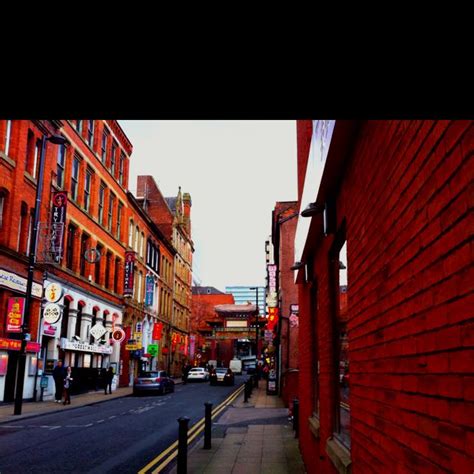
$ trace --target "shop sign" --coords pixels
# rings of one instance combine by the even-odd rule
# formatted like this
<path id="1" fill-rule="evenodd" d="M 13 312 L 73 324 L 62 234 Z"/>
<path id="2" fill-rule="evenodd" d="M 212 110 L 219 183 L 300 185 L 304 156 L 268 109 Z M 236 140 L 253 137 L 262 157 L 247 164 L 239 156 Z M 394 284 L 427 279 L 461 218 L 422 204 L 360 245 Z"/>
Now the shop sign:
<path id="1" fill-rule="evenodd" d="M 101 338 L 107 331 L 107 330 L 101 323 L 97 323 L 90 329 L 90 333 L 94 338 L 96 340 Z"/>
<path id="2" fill-rule="evenodd" d="M 67 196 L 66 191 L 52 192 L 52 199 L 53 207 L 52 205 L 51 236 L 50 235 L 51 243 L 51 250 L 54 254 L 57 262 L 62 258 L 65 222 L 66 222 Z"/>
<path id="3" fill-rule="evenodd" d="M 0 338 L 0 350 L 10 350 L 21 351 L 21 340 L 16 340 L 4 338 Z M 34 342 L 27 342 L 26 347 L 26 352 L 39 352 L 41 348 L 40 343 Z"/>
<path id="4" fill-rule="evenodd" d="M 125 259 L 124 282 L 124 296 L 133 296 L 134 272 L 135 252 L 131 251 L 127 251 L 125 254 Z"/>
<path id="5" fill-rule="evenodd" d="M 129 351 L 136 351 L 137 349 L 137 345 L 134 343 L 128 343 L 125 345 L 125 349 Z"/>
<path id="6" fill-rule="evenodd" d="M 8 288 L 22 293 L 26 293 L 26 286 L 27 280 L 20 276 L 5 270 L 0 269 L 0 285 Z M 36 297 L 41 298 L 43 293 L 42 286 L 37 283 L 33 282 L 31 294 Z"/>
<path id="7" fill-rule="evenodd" d="M 125 332 L 120 328 L 116 328 L 112 333 L 112 339 L 117 343 L 121 343 L 125 338 Z"/>
<path id="8" fill-rule="evenodd" d="M 153 304 L 154 289 L 155 287 L 154 277 L 152 275 L 148 275 L 147 277 L 146 275 L 146 286 L 145 301 L 145 305 L 148 306 L 152 306 Z"/>
<path id="9" fill-rule="evenodd" d="M 57 326 L 50 324 L 45 321 L 43 325 L 43 334 L 49 336 L 55 337 L 56 336 Z"/>
<path id="10" fill-rule="evenodd" d="M 61 285 L 57 283 L 53 282 L 48 284 L 45 288 L 45 294 L 44 296 L 47 301 L 51 303 L 56 303 L 62 296 L 63 289 Z"/>
<path id="11" fill-rule="evenodd" d="M 278 316 L 279 308 L 277 307 L 275 308 L 268 308 L 268 314 L 269 314 L 267 326 L 268 330 L 273 331 L 273 329 L 277 323 L 278 321 Z"/>
<path id="12" fill-rule="evenodd" d="M 157 356 L 158 352 L 158 344 L 149 344 L 147 348 L 149 354 L 153 357 Z"/>
<path id="13" fill-rule="evenodd" d="M 25 298 L 12 297 L 8 298 L 7 315 L 7 332 L 14 333 L 21 333 L 21 327 L 23 323 L 24 310 L 25 302 Z"/>
<path id="14" fill-rule="evenodd" d="M 61 315 L 61 310 L 59 305 L 55 303 L 47 303 L 44 308 L 43 315 L 44 321 L 50 324 L 54 324 L 60 319 Z"/>
<path id="15" fill-rule="evenodd" d="M 66 350 L 80 351 L 97 353 L 108 354 L 112 354 L 113 348 L 109 346 L 93 344 L 86 343 L 74 341 L 70 341 L 65 338 L 61 338 L 61 349 Z"/>
<path id="16" fill-rule="evenodd" d="M 155 340 L 160 340 L 162 336 L 163 323 L 159 322 L 158 323 L 154 323 L 153 330 L 152 339 Z"/>
<path id="17" fill-rule="evenodd" d="M 137 349 L 142 349 L 142 332 L 134 332 L 133 337 L 136 341 Z"/>
<path id="18" fill-rule="evenodd" d="M 189 356 L 190 358 L 194 358 L 195 350 L 195 336 L 193 335 L 190 336 L 189 351 Z"/>

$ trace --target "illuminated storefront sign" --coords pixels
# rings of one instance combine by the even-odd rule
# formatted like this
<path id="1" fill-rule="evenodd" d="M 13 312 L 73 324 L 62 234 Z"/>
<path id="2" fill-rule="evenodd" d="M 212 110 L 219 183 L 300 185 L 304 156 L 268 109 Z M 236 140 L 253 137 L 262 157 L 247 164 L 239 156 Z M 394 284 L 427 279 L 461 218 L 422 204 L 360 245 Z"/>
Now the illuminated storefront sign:
<path id="1" fill-rule="evenodd" d="M 25 298 L 10 297 L 12 298 L 8 298 L 7 317 L 7 326 L 6 331 L 12 333 L 21 333 L 21 328 L 23 321 Z"/>

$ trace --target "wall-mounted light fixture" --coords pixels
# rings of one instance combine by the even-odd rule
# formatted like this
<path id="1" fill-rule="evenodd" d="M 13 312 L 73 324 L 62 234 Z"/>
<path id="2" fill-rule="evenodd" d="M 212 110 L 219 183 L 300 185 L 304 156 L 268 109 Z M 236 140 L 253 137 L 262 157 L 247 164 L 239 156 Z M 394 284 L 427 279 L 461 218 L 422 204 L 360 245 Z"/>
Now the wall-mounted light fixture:
<path id="1" fill-rule="evenodd" d="M 325 208 L 325 206 L 321 204 L 317 204 L 316 202 L 311 202 L 313 203 L 308 204 L 306 208 L 302 211 L 300 215 L 303 217 L 310 217 L 323 212 Z"/>
<path id="2" fill-rule="evenodd" d="M 302 268 L 306 264 L 302 263 L 304 262 L 296 261 L 292 267 L 290 267 L 290 270 L 298 270 Z"/>

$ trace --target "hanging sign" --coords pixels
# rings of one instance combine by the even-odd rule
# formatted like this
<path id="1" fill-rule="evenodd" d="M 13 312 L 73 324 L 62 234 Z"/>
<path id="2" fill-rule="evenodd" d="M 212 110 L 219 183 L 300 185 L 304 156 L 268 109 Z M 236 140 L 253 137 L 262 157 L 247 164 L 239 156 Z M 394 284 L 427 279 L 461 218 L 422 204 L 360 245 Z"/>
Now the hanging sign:
<path id="1" fill-rule="evenodd" d="M 54 324 L 60 319 L 61 315 L 61 310 L 58 304 L 54 303 L 48 303 L 44 308 L 43 315 L 44 321 L 49 324 Z"/>
<path id="2" fill-rule="evenodd" d="M 124 282 L 124 293 L 123 291 L 124 296 L 133 296 L 134 272 L 135 252 L 131 251 L 127 251 L 125 254 L 125 259 Z"/>
<path id="3" fill-rule="evenodd" d="M 107 331 L 107 329 L 100 323 L 96 323 L 90 330 L 90 334 L 93 336 L 95 340 L 100 339 Z"/>
<path id="4" fill-rule="evenodd" d="M 15 297 L 8 298 L 7 315 L 7 332 L 14 333 L 21 333 L 21 327 L 23 323 L 24 309 L 25 302 L 25 298 Z"/>
<path id="5" fill-rule="evenodd" d="M 44 296 L 46 300 L 47 301 L 51 303 L 56 303 L 62 296 L 62 292 L 63 290 L 61 285 L 53 282 L 54 283 L 49 283 L 45 288 L 44 292 L 45 294 Z"/>
<path id="6" fill-rule="evenodd" d="M 153 357 L 157 356 L 158 352 L 158 344 L 149 344 L 147 348 L 149 354 Z"/>
<path id="7" fill-rule="evenodd" d="M 155 340 L 160 340 L 162 336 L 163 323 L 159 322 L 158 323 L 154 323 L 153 330 L 152 339 Z"/>
<path id="8" fill-rule="evenodd" d="M 52 209 L 51 234 L 50 238 L 51 244 L 51 251 L 55 256 L 57 262 L 62 258 L 64 234 L 64 231 L 66 219 L 67 197 L 67 193 L 63 191 L 52 193 Z"/>
<path id="9" fill-rule="evenodd" d="M 122 331 L 124 330 L 120 328 L 116 328 L 112 333 L 112 339 L 117 343 L 121 343 L 125 338 L 125 331 Z"/>
<path id="10" fill-rule="evenodd" d="M 269 313 L 268 319 L 267 328 L 269 331 L 273 331 L 273 329 L 277 323 L 278 321 L 278 313 L 279 309 L 278 307 L 274 308 L 270 307 L 269 309 L 268 307 L 268 315 Z"/>
<path id="11" fill-rule="evenodd" d="M 153 300 L 155 284 L 154 278 L 152 275 L 148 275 L 147 277 L 146 275 L 146 286 L 145 301 L 145 305 L 148 306 L 152 306 L 153 304 Z"/>

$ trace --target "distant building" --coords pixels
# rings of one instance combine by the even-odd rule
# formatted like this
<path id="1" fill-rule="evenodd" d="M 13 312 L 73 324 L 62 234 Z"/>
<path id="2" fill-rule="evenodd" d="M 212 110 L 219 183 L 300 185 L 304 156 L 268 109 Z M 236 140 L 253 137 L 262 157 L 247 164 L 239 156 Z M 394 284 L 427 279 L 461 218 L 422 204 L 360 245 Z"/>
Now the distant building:
<path id="1" fill-rule="evenodd" d="M 259 314 L 263 316 L 265 313 L 265 286 L 258 287 L 258 303 L 256 300 L 256 290 L 250 288 L 256 288 L 249 286 L 225 286 L 225 292 L 234 295 L 235 304 L 247 304 L 249 301 L 253 304 L 258 304 L 259 310 Z"/>

